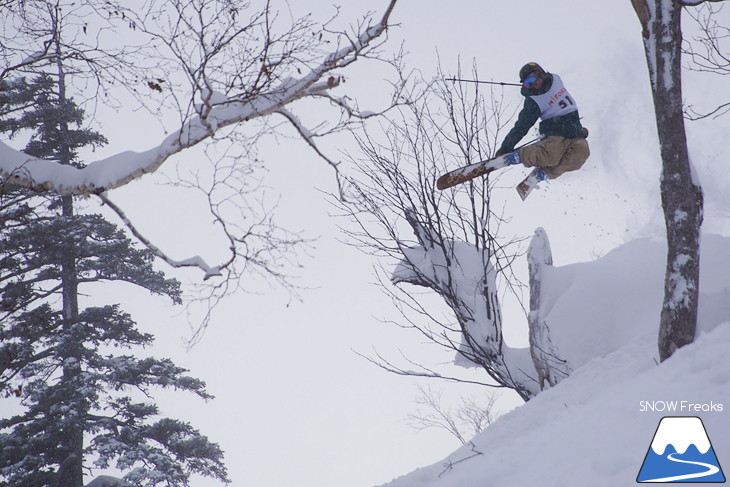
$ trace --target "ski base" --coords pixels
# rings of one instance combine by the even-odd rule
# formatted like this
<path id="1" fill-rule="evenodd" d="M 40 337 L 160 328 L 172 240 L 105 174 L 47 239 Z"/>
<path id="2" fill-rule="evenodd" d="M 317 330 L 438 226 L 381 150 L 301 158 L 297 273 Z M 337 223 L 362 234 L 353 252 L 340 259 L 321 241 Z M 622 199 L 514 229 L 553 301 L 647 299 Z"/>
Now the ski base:
<path id="1" fill-rule="evenodd" d="M 531 191 L 537 188 L 539 182 L 543 180 L 539 174 L 539 169 L 535 168 L 522 182 L 517 185 L 516 189 L 519 195 L 523 201 L 527 198 Z"/>
<path id="2" fill-rule="evenodd" d="M 495 170 L 508 166 L 508 154 L 491 159 L 477 162 L 446 173 L 438 178 L 436 184 L 437 189 L 442 190 L 449 188 L 487 174 Z"/>
<path id="3" fill-rule="evenodd" d="M 495 170 L 510 166 L 509 158 L 511 154 L 507 154 L 495 158 L 477 162 L 451 171 L 439 177 L 436 182 L 436 186 L 440 191 L 463 183 L 476 178 L 490 173 Z M 517 185 L 516 189 L 523 202 L 533 190 L 538 187 L 539 182 L 546 180 L 547 177 L 543 169 L 538 168 L 534 168 L 526 178 Z M 518 158 L 515 162 L 520 163 Z"/>

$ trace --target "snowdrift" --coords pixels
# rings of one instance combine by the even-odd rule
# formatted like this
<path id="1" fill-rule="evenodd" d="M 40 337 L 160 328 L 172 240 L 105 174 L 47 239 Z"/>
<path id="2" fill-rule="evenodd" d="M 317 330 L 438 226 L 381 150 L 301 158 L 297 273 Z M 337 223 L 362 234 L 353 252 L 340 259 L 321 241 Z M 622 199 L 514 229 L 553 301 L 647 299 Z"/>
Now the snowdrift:
<path id="1" fill-rule="evenodd" d="M 704 236 L 702 246 L 700 320 L 697 339 L 693 344 L 677 351 L 668 361 L 658 365 L 656 339 L 663 288 L 664 248 L 661 243 L 645 240 L 630 242 L 593 262 L 550 268 L 546 276 L 544 312 L 554 339 L 560 350 L 570 356 L 574 371 L 571 376 L 500 419 L 443 461 L 392 481 L 387 487 L 514 487 L 588 485 L 593 487 L 634 485 L 658 424 L 663 416 L 696 416 L 702 418 L 721 466 L 730 467 L 730 368 L 725 359 L 730 347 L 730 279 L 726 257 L 730 255 L 730 239 L 718 236 Z"/>
<path id="2" fill-rule="evenodd" d="M 551 339 L 574 370 L 596 357 L 604 356 L 641 337 L 658 332 L 658 321 L 664 293 L 664 274 L 666 262 L 666 243 L 648 239 L 631 241 L 595 261 L 545 269 L 541 312 L 550 328 Z M 711 330 L 724 321 L 730 321 L 730 265 L 727 260 L 730 255 L 730 239 L 716 235 L 705 235 L 702 239 L 700 302 L 698 333 Z"/>

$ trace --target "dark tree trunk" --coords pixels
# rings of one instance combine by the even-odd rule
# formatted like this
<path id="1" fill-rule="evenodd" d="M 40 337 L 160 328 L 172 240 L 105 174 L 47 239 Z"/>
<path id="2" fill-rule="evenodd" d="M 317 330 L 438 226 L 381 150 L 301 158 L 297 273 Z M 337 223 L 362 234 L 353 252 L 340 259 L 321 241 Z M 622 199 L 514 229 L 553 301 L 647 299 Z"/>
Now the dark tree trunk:
<path id="1" fill-rule="evenodd" d="M 703 193 L 690 165 L 682 107 L 681 64 L 681 45 L 682 41 L 681 18 L 682 7 L 678 0 L 633 1 L 644 6 L 636 12 L 649 11 L 649 19 L 640 17 L 646 33 L 644 41 L 651 81 L 662 163 L 661 196 L 667 233 L 668 250 L 665 283 L 665 294 L 661 314 L 658 342 L 659 354 L 662 361 L 671 356 L 676 349 L 692 342 L 695 336 L 697 321 L 700 260 L 700 229 L 703 217 Z"/>
<path id="2" fill-rule="evenodd" d="M 83 452 L 84 432 L 79 419 L 78 419 L 74 421 L 66 420 L 63 430 L 63 437 L 59 446 L 62 454 L 55 484 L 60 487 L 83 487 Z M 73 238 L 61 243 L 64 253 L 61 271 L 64 330 L 66 337 L 74 337 L 78 334 L 72 331 L 79 317 L 77 268 Z M 80 384 L 83 345 L 82 336 L 77 340 L 67 340 L 60 354 L 64 359 L 62 378 L 67 394 L 64 399 L 65 405 L 73 408 L 74 414 L 82 416 L 88 412 L 85 407 L 87 400 L 73 384 Z M 62 212 L 63 218 L 72 218 L 74 213 L 73 196 L 62 196 Z"/>
<path id="3" fill-rule="evenodd" d="M 88 402 L 75 384 L 81 384 L 84 337 L 78 337 L 74 329 L 79 317 L 77 254 L 74 238 L 66 237 L 64 242 L 58 242 L 63 250 L 61 270 L 63 325 L 65 336 L 79 338 L 75 340 L 68 340 L 60 354 L 64 359 L 62 377 L 67 395 L 64 399 L 77 417 L 75 420 L 66 420 L 63 432 L 62 443 L 60 447 L 63 457 L 60 462 L 56 480 L 58 487 L 83 487 L 83 454 L 84 434 L 83 419 L 88 413 Z M 65 72 L 60 42 L 56 42 L 56 59 L 58 74 L 59 104 L 63 107 L 66 103 Z M 61 196 L 61 210 L 62 218 L 70 220 L 74 215 L 74 201 L 72 195 Z M 59 162 L 70 165 L 73 160 L 73 150 L 65 143 L 58 148 Z M 62 120 L 57 130 L 67 138 L 70 131 L 68 124 Z"/>

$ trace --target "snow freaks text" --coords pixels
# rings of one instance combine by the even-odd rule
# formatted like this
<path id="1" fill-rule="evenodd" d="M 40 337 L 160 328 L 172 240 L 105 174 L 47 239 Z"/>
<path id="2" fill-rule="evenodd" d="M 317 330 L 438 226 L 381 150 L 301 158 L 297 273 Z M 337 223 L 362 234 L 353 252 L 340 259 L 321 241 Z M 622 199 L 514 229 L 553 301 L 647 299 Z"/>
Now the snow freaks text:
<path id="1" fill-rule="evenodd" d="M 675 400 L 667 401 L 663 400 L 653 401 L 646 401 L 642 400 L 639 404 L 639 412 L 659 412 L 682 413 L 717 412 L 723 412 L 724 408 L 723 403 L 708 402 L 710 403 L 695 403 L 690 401 L 680 400 Z"/>

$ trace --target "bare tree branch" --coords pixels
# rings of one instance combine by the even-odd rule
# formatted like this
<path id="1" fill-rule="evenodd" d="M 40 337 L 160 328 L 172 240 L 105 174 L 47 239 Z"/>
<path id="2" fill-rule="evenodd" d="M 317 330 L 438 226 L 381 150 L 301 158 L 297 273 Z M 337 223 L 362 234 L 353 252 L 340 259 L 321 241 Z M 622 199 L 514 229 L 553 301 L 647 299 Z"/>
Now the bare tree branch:
<path id="1" fill-rule="evenodd" d="M 152 251 L 154 255 L 160 258 L 172 267 L 178 268 L 185 267 L 196 267 L 202 270 L 205 274 L 204 280 L 212 277 L 221 275 L 221 267 L 216 266 L 214 267 L 210 266 L 199 256 L 189 258 L 182 260 L 176 260 L 171 258 L 148 239 L 144 237 L 132 223 L 120 207 L 111 201 L 105 193 L 97 195 L 102 202 L 116 213 L 130 232 L 145 246 Z M 226 264 L 222 266 L 225 268 Z"/>
<path id="2" fill-rule="evenodd" d="M 168 46 L 177 56 L 193 85 L 192 96 L 200 94 L 202 103 L 197 105 L 196 114 L 186 119 L 178 129 L 157 146 L 141 153 L 126 152 L 101 160 L 91 162 L 81 169 L 61 165 L 53 161 L 36 160 L 16 151 L 4 143 L 0 143 L 0 174 L 17 184 L 38 190 L 52 190 L 60 194 L 94 194 L 122 186 L 146 173 L 154 172 L 173 155 L 208 140 L 222 128 L 266 117 L 301 99 L 324 94 L 338 86 L 341 78 L 332 74 L 335 70 L 343 68 L 367 53 L 368 48 L 386 31 L 390 14 L 397 0 L 391 0 L 380 20 L 366 27 L 354 37 L 348 37 L 346 43 L 342 44 L 343 36 L 336 45 L 337 49 L 323 56 L 318 63 L 307 67 L 309 71 L 297 77 L 286 76 L 282 73 L 276 78 L 269 74 L 277 67 L 268 64 L 258 69 L 256 80 L 266 76 L 266 82 L 261 86 L 248 87 L 242 91 L 234 92 L 230 82 L 224 82 L 222 87 L 230 92 L 218 94 L 212 89 L 214 72 L 209 72 L 209 66 L 233 43 L 233 39 L 247 31 L 243 28 L 209 41 L 205 36 L 206 25 L 188 23 L 187 28 L 198 28 L 200 58 L 196 66 L 183 59 L 183 46 L 176 45 L 177 37 L 168 38 Z M 200 1 L 198 12 L 211 2 Z M 139 19 L 140 30 L 145 30 L 144 19 Z M 159 40 L 163 35 L 145 31 Z M 186 17 L 181 16 L 177 21 L 186 21 Z M 175 34 L 176 24 L 172 31 L 166 35 Z"/>
<path id="3" fill-rule="evenodd" d="M 703 3 L 717 3 L 722 2 L 727 0 L 680 0 L 679 3 L 684 6 L 697 6 Z"/>
<path id="4" fill-rule="evenodd" d="M 340 164 L 327 137 L 359 131 L 364 122 L 408 101 L 400 96 L 404 80 L 399 52 L 390 57 L 382 53 L 396 0 L 383 0 L 380 11 L 367 13 L 358 19 L 341 19 L 339 9 L 319 22 L 309 12 L 298 18 L 286 2 L 259 0 L 244 3 L 221 0 L 26 0 L 0 3 L 0 81 L 6 83 L 47 72 L 59 56 L 68 68 L 69 93 L 87 105 L 138 111 L 167 130 L 149 151 L 126 151 L 95 161 L 81 160 L 78 167 L 32 158 L 0 140 L 0 176 L 6 184 L 67 195 L 95 195 L 124 222 L 129 232 L 169 266 L 202 269 L 204 282 L 195 284 L 187 302 L 204 305 L 203 317 L 192 341 L 197 340 L 210 321 L 212 309 L 226 296 L 237 291 L 252 292 L 262 281 L 284 287 L 294 299 L 302 289 L 294 282 L 309 241 L 298 232 L 289 231 L 274 223 L 275 206 L 257 171 L 267 167 L 259 151 L 272 138 L 285 137 L 303 141 L 316 155 L 332 167 L 340 196 L 345 193 Z M 175 259 L 135 224 L 110 191 L 157 169 L 185 150 L 199 158 L 181 170 L 179 166 L 162 175 L 179 188 L 193 193 L 209 212 L 219 252 L 201 248 L 200 257 Z M 377 108 L 363 111 L 344 83 L 350 65 L 367 62 L 386 68 L 392 81 L 393 96 L 385 95 Z M 139 127 L 124 127 L 125 137 L 134 138 Z M 62 47 L 54 53 L 49 49 L 51 41 Z"/>
<path id="5" fill-rule="evenodd" d="M 682 53 L 688 61 L 685 65 L 687 70 L 726 76 L 730 75 L 730 28 L 727 24 L 730 20 L 729 11 L 724 9 L 725 5 L 716 6 L 702 2 L 696 2 L 691 5 L 700 5 L 699 8 L 685 10 L 694 23 L 684 28 L 687 33 L 682 43 Z M 727 113 L 730 103 L 721 103 L 714 109 L 701 112 L 696 110 L 692 105 L 687 105 L 684 110 L 685 119 L 693 121 L 709 118 L 717 118 Z M 694 35 L 690 35 L 694 30 L 698 31 Z"/>
<path id="6" fill-rule="evenodd" d="M 375 351 L 375 358 L 360 353 L 356 351 L 354 352 L 371 363 L 388 372 L 403 376 L 429 378 L 443 380 L 449 382 L 477 385 L 492 388 L 504 388 L 508 386 L 486 382 L 471 380 L 442 374 L 424 365 L 415 363 L 403 355 L 402 358 L 415 368 L 405 368 L 395 365 L 379 354 Z"/>
<path id="7" fill-rule="evenodd" d="M 409 414 L 407 418 L 409 426 L 419 430 L 434 428 L 445 430 L 464 444 L 494 421 L 499 413 L 493 410 L 497 397 L 494 391 L 489 391 L 481 400 L 473 396 L 462 397 L 458 405 L 454 407 L 450 407 L 444 404 L 442 392 L 434 390 L 427 386 L 419 386 L 415 401 L 418 407 L 415 413 Z"/>
<path id="8" fill-rule="evenodd" d="M 692 105 L 687 106 L 684 110 L 684 114 L 685 118 L 691 121 L 695 121 L 700 120 L 706 118 L 711 118 L 715 119 L 729 112 L 730 110 L 730 102 L 720 105 L 709 113 L 699 113 L 695 111 Z"/>
<path id="9" fill-rule="evenodd" d="M 418 88 L 409 98 L 416 101 L 398 110 L 380 134 L 368 133 L 360 138 L 361 160 L 353 160 L 359 167 L 359 175 L 351 177 L 347 201 L 341 204 L 342 209 L 359 226 L 348 234 L 352 243 L 368 252 L 387 257 L 397 264 L 387 277 L 380 277 L 383 288 L 403 315 L 400 326 L 412 329 L 431 342 L 455 354 L 457 365 L 481 367 L 497 385 L 514 389 L 526 400 L 538 391 L 535 371 L 527 350 L 508 349 L 502 337 L 502 319 L 498 296 L 498 282 L 506 289 L 521 289 L 510 268 L 518 253 L 519 238 L 507 238 L 500 228 L 504 221 L 491 205 L 490 189 L 499 178 L 477 180 L 449 191 L 438 192 L 435 187 L 436 175 L 451 167 L 489 158 L 495 150 L 500 131 L 506 122 L 503 109 L 494 90 L 482 97 L 478 85 L 453 87 L 438 81 Z M 422 303 L 407 284 L 425 288 L 437 294 L 454 315 L 443 319 Z M 422 365 L 417 370 L 403 369 L 376 358 L 388 370 L 401 374 L 438 378 L 441 374 Z"/>

